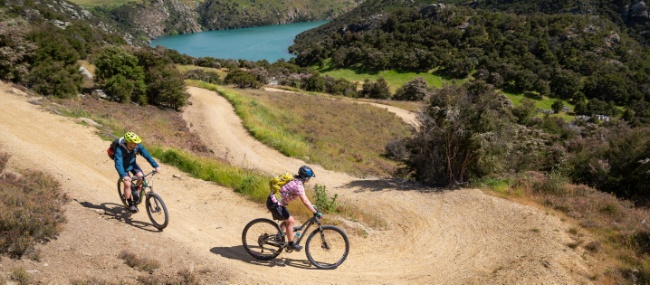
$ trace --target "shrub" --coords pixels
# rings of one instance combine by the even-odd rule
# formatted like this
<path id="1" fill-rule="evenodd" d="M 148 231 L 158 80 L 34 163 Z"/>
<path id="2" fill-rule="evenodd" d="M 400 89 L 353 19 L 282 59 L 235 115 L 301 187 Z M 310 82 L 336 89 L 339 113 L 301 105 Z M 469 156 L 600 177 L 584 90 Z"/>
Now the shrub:
<path id="1" fill-rule="evenodd" d="M 404 142 L 402 139 L 397 139 L 392 141 L 391 141 L 386 144 L 385 149 L 386 155 L 391 158 L 393 158 L 397 160 L 406 160 L 408 156 L 408 152 Z"/>
<path id="2" fill-rule="evenodd" d="M 187 71 L 184 76 L 185 79 L 189 79 L 198 80 L 213 84 L 219 84 L 223 83 L 218 73 L 211 71 L 205 71 L 201 69 L 194 69 Z"/>
<path id="3" fill-rule="evenodd" d="M 52 61 L 48 60 L 39 62 L 33 67 L 30 73 L 26 78 L 27 86 L 42 95 L 49 96 L 53 96 L 61 98 L 69 98 L 75 96 L 79 93 L 80 87 L 83 81 L 83 77 L 79 70 L 79 64 L 66 65 L 63 61 Z"/>
<path id="4" fill-rule="evenodd" d="M 27 271 L 22 267 L 18 267 L 13 269 L 12 274 L 12 280 L 16 281 L 18 284 L 22 285 L 26 285 L 31 283 L 31 277 Z"/>
<path id="5" fill-rule="evenodd" d="M 27 171 L 20 176 L 9 172 L 4 172 L 0 177 L 0 241 L 0 253 L 8 254 L 12 258 L 20 258 L 33 249 L 33 245 L 40 242 L 46 242 L 58 236 L 61 230 L 61 224 L 65 222 L 63 206 L 68 200 L 67 196 L 63 193 L 58 182 L 52 177 L 41 172 L 33 171 Z M 0 155 L 0 161 L 9 159 L 7 153 Z M 32 255 L 37 258 L 37 254 Z"/>
<path id="6" fill-rule="evenodd" d="M 125 251 L 123 251 L 119 254 L 119 258 L 123 259 L 127 265 L 133 268 L 144 271 L 152 274 L 154 270 L 160 268 L 160 263 L 156 260 L 151 259 L 147 258 L 141 258 L 137 257 L 134 253 Z"/>
<path id="7" fill-rule="evenodd" d="M 233 84 L 240 88 L 257 88 L 261 87 L 262 83 L 258 80 L 257 76 L 253 74 L 237 68 L 238 69 L 231 70 L 225 78 L 223 83 L 229 84 Z"/>
<path id="8" fill-rule="evenodd" d="M 395 94 L 394 99 L 398 100 L 411 101 L 420 101 L 424 99 L 430 92 L 429 88 L 426 81 L 422 77 L 418 77 L 403 85 L 402 87 L 397 90 Z"/>
<path id="9" fill-rule="evenodd" d="M 542 193 L 548 194 L 552 194 L 560 196 L 564 195 L 565 191 L 564 184 L 568 183 L 568 179 L 560 173 L 556 172 L 551 172 L 541 181 L 533 184 L 533 190 Z"/>
<path id="10" fill-rule="evenodd" d="M 319 210 L 324 213 L 333 213 L 337 211 L 337 205 L 336 200 L 338 196 L 336 193 L 330 200 L 327 193 L 326 187 L 321 185 L 316 184 L 314 187 L 316 198 L 315 203 Z"/>

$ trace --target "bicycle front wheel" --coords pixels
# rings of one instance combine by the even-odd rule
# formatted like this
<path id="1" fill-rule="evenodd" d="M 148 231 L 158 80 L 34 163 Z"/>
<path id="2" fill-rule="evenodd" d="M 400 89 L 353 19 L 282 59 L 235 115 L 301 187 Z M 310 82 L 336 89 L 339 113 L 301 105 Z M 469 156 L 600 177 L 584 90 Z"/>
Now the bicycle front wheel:
<path id="1" fill-rule="evenodd" d="M 271 220 L 264 218 L 259 218 L 248 223 L 245 227 L 242 233 L 242 242 L 245 250 L 253 257 L 260 260 L 270 260 L 276 258 L 281 253 L 285 243 L 285 237 L 282 232 L 277 223 Z"/>
<path id="2" fill-rule="evenodd" d="M 120 177 L 117 181 L 117 186 L 118 198 L 119 196 L 122 203 L 123 203 L 124 207 L 128 207 L 128 204 L 126 199 L 124 199 L 123 190 L 122 191 L 123 186 L 121 178 Z"/>
<path id="3" fill-rule="evenodd" d="M 155 193 L 150 192 L 147 193 L 145 206 L 146 206 L 147 213 L 153 225 L 157 228 L 161 230 L 167 226 L 169 221 L 169 217 L 167 208 L 160 196 Z"/>
<path id="4" fill-rule="evenodd" d="M 333 226 L 324 226 L 320 229 L 317 229 L 311 233 L 306 242 L 305 248 L 307 257 L 312 264 L 318 268 L 325 269 L 334 269 L 344 262 L 348 255 L 350 247 L 349 240 L 344 231 L 337 227 Z"/>

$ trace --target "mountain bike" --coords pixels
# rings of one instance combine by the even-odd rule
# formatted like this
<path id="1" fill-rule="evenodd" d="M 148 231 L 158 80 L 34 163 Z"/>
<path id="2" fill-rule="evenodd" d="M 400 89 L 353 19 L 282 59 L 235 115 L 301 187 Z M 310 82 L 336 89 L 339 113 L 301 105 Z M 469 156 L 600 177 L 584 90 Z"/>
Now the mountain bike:
<path id="1" fill-rule="evenodd" d="M 158 194 L 154 193 L 152 184 L 153 182 L 153 177 L 157 172 L 153 169 L 152 171 L 144 175 L 142 185 L 139 190 L 136 185 L 137 178 L 132 175 L 132 199 L 135 198 L 134 202 L 136 206 L 141 204 L 144 199 L 147 213 L 154 227 L 158 228 L 159 230 L 163 230 L 168 224 L 169 220 L 169 216 L 167 208 L 163 200 Z M 123 185 L 121 177 L 117 182 L 117 188 L 118 194 L 125 208 L 128 208 L 128 202 L 125 198 L 122 191 Z M 150 176 L 149 180 L 146 179 Z"/>
<path id="2" fill-rule="evenodd" d="M 334 269 L 343 263 L 349 254 L 350 246 L 349 240 L 345 232 L 341 229 L 335 226 L 329 225 L 321 225 L 320 219 L 315 215 L 298 227 L 294 227 L 294 231 L 296 235 L 293 243 L 300 244 L 305 235 L 300 235 L 300 231 L 307 233 L 310 226 L 316 224 L 316 228 L 307 237 L 304 249 L 307 257 L 311 264 L 320 269 Z M 283 249 L 287 252 L 291 252 L 294 250 L 285 241 L 286 235 L 275 221 L 265 218 L 259 218 L 253 220 L 246 225 L 242 234 L 242 240 L 245 250 L 253 257 L 260 260 L 270 260 L 279 256 Z"/>

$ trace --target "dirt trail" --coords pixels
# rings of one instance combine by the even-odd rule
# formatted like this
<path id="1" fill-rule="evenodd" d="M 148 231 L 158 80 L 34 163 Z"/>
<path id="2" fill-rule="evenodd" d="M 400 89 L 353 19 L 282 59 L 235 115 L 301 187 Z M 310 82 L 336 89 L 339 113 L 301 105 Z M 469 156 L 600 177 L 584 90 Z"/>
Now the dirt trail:
<path id="1" fill-rule="evenodd" d="M 74 201 L 67 206 L 68 225 L 57 240 L 41 246 L 41 262 L 2 260 L 2 271 L 9 272 L 13 266 L 22 265 L 38 280 L 47 284 L 65 284 L 77 279 L 93 277 L 114 282 L 124 277 L 135 278 L 136 271 L 127 267 L 117 256 L 123 249 L 160 260 L 163 266 L 160 270 L 171 275 L 184 268 L 199 271 L 214 284 L 218 281 L 241 284 L 333 284 L 403 284 L 424 283 L 447 284 L 589 284 L 589 264 L 582 254 L 565 245 L 572 242 L 568 231 L 572 226 L 536 209 L 488 196 L 478 190 L 438 191 L 412 188 L 407 184 L 356 178 L 315 167 L 316 183 L 326 185 L 329 192 L 340 194 L 342 200 L 372 212 L 385 219 L 386 229 L 369 229 L 366 237 L 351 235 L 352 248 L 349 258 L 337 270 L 312 270 L 303 252 L 283 253 L 278 260 L 267 262 L 253 260 L 241 247 L 241 230 L 249 220 L 269 215 L 263 207 L 241 197 L 230 189 L 191 178 L 170 166 L 164 165 L 154 184 L 170 209 L 170 226 L 162 232 L 154 231 L 144 211 L 131 216 L 122 209 L 115 190 L 116 173 L 105 154 L 107 143 L 96 136 L 92 128 L 47 111 L 29 101 L 35 100 L 4 84 L 0 84 L 0 150 L 11 153 L 10 167 L 39 170 L 52 174 Z M 183 116 L 217 154 L 223 154 L 235 164 L 268 172 L 295 171 L 303 162 L 288 158 L 250 138 L 228 102 L 213 92 L 197 88 L 189 88 L 192 103 Z"/>

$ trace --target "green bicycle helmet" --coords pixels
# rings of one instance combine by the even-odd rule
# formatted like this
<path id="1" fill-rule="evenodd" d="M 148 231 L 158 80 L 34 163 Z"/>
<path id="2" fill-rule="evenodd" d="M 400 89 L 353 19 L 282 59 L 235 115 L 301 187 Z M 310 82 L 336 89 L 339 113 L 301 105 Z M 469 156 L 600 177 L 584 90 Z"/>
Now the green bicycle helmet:
<path id="1" fill-rule="evenodd" d="M 140 137 L 136 134 L 132 132 L 127 132 L 126 134 L 125 132 L 124 138 L 125 142 L 130 143 L 134 143 L 138 144 L 142 142 L 141 141 Z"/>

